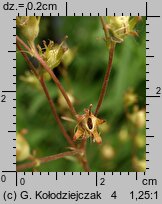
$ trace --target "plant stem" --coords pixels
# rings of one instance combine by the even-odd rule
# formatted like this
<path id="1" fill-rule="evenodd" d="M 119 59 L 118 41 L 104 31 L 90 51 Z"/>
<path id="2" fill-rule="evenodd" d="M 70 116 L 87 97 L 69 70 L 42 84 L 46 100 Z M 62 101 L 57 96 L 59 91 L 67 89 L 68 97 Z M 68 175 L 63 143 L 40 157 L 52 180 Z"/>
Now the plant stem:
<path id="1" fill-rule="evenodd" d="M 85 157 L 81 157 L 81 160 L 80 160 L 82 164 L 82 166 L 85 172 L 90 172 L 91 170 L 88 164 L 87 158 Z"/>
<path id="2" fill-rule="evenodd" d="M 16 167 L 16 171 L 22 171 L 22 170 L 34 167 L 39 163 L 39 165 L 43 163 L 45 163 L 59 159 L 63 158 L 67 156 L 72 156 L 77 154 L 81 154 L 82 152 L 79 150 L 76 150 L 72 151 L 65 152 L 58 154 L 45 157 L 41 158 L 36 158 L 35 161 L 34 161 L 27 163 L 19 165 Z"/>
<path id="3" fill-rule="evenodd" d="M 34 55 L 39 62 L 47 72 L 48 72 L 55 83 L 57 87 L 58 87 L 65 99 L 68 105 L 71 112 L 75 119 L 77 119 L 77 113 L 68 96 L 65 90 L 58 79 L 50 68 L 44 61 L 38 53 L 36 49 L 35 50 Z M 25 49 L 31 53 L 31 49 L 17 36 L 16 35 L 16 40 L 23 46 L 24 46 Z"/>
<path id="4" fill-rule="evenodd" d="M 17 46 L 30 68 L 33 72 L 39 81 L 43 89 L 48 101 L 52 111 L 52 113 L 62 133 L 69 144 L 73 147 L 75 147 L 75 145 L 71 138 L 66 131 L 58 115 L 54 104 L 53 101 L 50 96 L 48 90 L 44 81 L 43 77 L 39 77 L 38 73 L 36 72 L 35 68 L 27 56 L 23 51 L 17 42 Z"/>
<path id="5" fill-rule="evenodd" d="M 16 35 L 16 42 L 17 40 L 16 45 L 18 41 L 29 53 L 31 53 L 31 49 L 29 47 L 20 37 Z"/>
<path id="6" fill-rule="evenodd" d="M 91 171 L 88 163 L 86 152 L 86 147 L 87 139 L 85 139 L 83 138 L 80 149 L 84 152 L 83 153 L 82 160 L 81 159 L 82 165 L 83 167 L 86 172 L 90 172 Z"/>
<path id="7" fill-rule="evenodd" d="M 112 66 L 113 59 L 115 48 L 115 43 L 113 42 L 110 43 L 109 54 L 108 64 L 104 79 L 101 90 L 100 95 L 98 101 L 97 108 L 96 106 L 95 115 L 94 113 L 95 117 L 98 113 L 103 101 L 104 95 L 105 97 L 106 90 L 108 83 L 111 70 Z"/>
<path id="8" fill-rule="evenodd" d="M 23 56 L 25 60 L 29 66 L 29 67 L 33 73 L 36 77 L 38 80 L 39 76 L 39 73 L 38 75 L 37 71 L 29 59 L 26 54 L 22 49 L 18 43 L 16 45 L 19 50 Z"/>
<path id="9" fill-rule="evenodd" d="M 100 16 L 100 18 L 102 25 L 105 35 L 106 40 L 108 40 L 109 39 L 108 32 L 105 21 L 104 22 L 104 17 L 102 16 Z"/>
<path id="10" fill-rule="evenodd" d="M 53 114 L 55 119 L 57 122 L 59 126 L 61 131 L 68 142 L 72 147 L 75 147 L 75 145 L 73 141 L 70 136 L 69 136 L 62 123 L 57 113 L 56 108 L 53 102 L 53 101 L 50 96 L 44 80 L 42 76 L 39 81 L 40 81 L 41 84 L 45 94 L 47 98 Z"/>

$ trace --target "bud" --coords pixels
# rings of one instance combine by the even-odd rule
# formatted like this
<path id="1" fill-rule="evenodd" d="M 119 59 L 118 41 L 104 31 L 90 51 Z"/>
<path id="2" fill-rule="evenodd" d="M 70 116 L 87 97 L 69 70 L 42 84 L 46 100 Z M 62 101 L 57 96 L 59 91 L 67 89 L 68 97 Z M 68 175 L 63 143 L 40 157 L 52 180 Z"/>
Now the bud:
<path id="1" fill-rule="evenodd" d="M 44 47 L 43 49 L 39 46 L 38 45 L 39 53 L 40 55 L 50 68 L 53 69 L 58 66 L 61 62 L 62 58 L 64 54 L 67 49 L 68 48 L 63 47 L 64 40 L 60 45 L 58 44 L 54 44 L 54 42 L 52 41 L 49 42 L 48 46 L 47 46 L 45 41 L 43 41 Z M 42 52 L 42 50 L 44 50 L 46 51 L 44 51 Z"/>
<path id="2" fill-rule="evenodd" d="M 124 95 L 124 103 L 126 107 L 130 106 L 136 103 L 137 103 L 138 99 L 137 101 L 138 97 L 137 96 L 132 89 L 129 89 Z"/>
<path id="3" fill-rule="evenodd" d="M 135 106 L 134 111 L 132 114 L 128 114 L 128 117 L 133 124 L 134 124 L 139 128 L 141 128 L 145 126 L 146 122 L 146 113 L 144 109 L 138 110 L 138 108 L 139 107 Z"/>
<path id="4" fill-rule="evenodd" d="M 37 16 L 23 16 L 19 17 L 19 15 L 16 19 L 16 26 L 18 26 L 19 27 L 22 34 L 26 39 L 29 43 L 29 44 L 31 47 L 34 42 L 34 41 L 38 35 L 39 31 L 39 28 L 40 16 L 36 17 Z"/>
<path id="5" fill-rule="evenodd" d="M 126 128 L 122 128 L 119 132 L 119 136 L 118 134 L 119 139 L 121 142 L 125 142 L 128 141 L 129 137 L 128 130 Z"/>
<path id="6" fill-rule="evenodd" d="M 135 169 L 135 171 L 141 172 L 145 172 L 146 170 L 146 160 L 144 159 L 140 160 L 136 157 L 133 157 L 132 161 L 134 169 Z"/>
<path id="7" fill-rule="evenodd" d="M 22 134 L 18 133 L 16 135 L 16 161 L 20 162 L 26 159 L 30 156 L 30 147 L 27 141 L 23 136 Z"/>
<path id="8" fill-rule="evenodd" d="M 146 144 L 146 139 L 145 135 L 138 134 L 137 136 L 136 134 L 134 141 L 137 148 L 144 148 Z"/>
<path id="9" fill-rule="evenodd" d="M 114 43 L 119 43 L 123 42 L 124 38 L 128 35 L 137 35 L 137 33 L 133 30 L 135 26 L 140 19 L 140 17 L 135 17 L 131 18 L 128 16 L 109 16 L 107 17 L 108 25 L 108 31 L 110 38 L 110 40 L 116 42 Z"/>
<path id="10" fill-rule="evenodd" d="M 112 146 L 108 145 L 104 145 L 101 149 L 101 150 L 102 155 L 104 158 L 109 160 L 114 158 L 115 154 L 114 148 Z"/>

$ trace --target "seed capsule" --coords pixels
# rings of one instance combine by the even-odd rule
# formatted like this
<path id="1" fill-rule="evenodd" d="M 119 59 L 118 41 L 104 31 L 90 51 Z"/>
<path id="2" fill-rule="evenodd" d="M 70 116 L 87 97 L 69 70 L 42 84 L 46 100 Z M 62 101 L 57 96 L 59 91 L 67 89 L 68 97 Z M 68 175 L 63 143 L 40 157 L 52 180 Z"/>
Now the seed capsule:
<path id="1" fill-rule="evenodd" d="M 93 128 L 92 120 L 93 119 L 89 118 L 88 117 L 87 124 L 90 130 L 91 129 Z"/>

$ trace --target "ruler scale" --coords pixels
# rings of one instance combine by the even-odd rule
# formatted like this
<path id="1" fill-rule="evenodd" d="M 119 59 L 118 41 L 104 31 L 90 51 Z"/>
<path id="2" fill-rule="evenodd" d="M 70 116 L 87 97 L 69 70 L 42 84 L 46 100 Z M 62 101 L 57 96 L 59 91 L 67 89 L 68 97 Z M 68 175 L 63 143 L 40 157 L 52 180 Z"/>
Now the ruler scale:
<path id="1" fill-rule="evenodd" d="M 0 18 L 1 26 L 6 25 L 1 31 L 1 60 L 0 87 L 1 99 L 0 103 L 1 141 L 0 147 L 1 151 L 0 186 L 0 199 L 1 203 L 9 203 L 13 202 L 20 203 L 26 202 L 36 203 L 45 202 L 52 203 L 55 201 L 59 203 L 70 203 L 74 202 L 83 203 L 94 203 L 110 201 L 110 203 L 162 203 L 162 175 L 161 177 L 162 167 L 160 159 L 162 152 L 160 145 L 162 141 L 160 123 L 162 121 L 161 92 L 162 82 L 161 78 L 162 74 L 161 68 L 162 64 L 161 52 L 160 49 L 162 32 L 161 23 L 162 14 L 160 8 L 162 8 L 162 2 L 149 1 L 149 2 L 137 0 L 135 2 L 125 1 L 120 2 L 116 1 L 84 2 L 79 2 L 75 0 L 63 1 L 31 1 L 7 1 L 2 0 L 0 4 L 1 8 Z M 16 172 L 16 78 L 16 44 L 15 40 L 16 32 L 16 16 L 24 16 L 22 15 L 39 16 L 102 16 L 109 15 L 116 16 L 120 15 L 141 16 L 146 16 L 146 159 L 147 165 L 146 172 L 59 172 Z"/>

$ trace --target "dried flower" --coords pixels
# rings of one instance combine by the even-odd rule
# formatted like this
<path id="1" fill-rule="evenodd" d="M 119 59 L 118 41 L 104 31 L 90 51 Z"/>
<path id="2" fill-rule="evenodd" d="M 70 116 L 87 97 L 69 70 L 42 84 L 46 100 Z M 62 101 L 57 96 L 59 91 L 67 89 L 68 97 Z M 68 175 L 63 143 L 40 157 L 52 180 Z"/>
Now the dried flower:
<path id="1" fill-rule="evenodd" d="M 91 137 L 93 140 L 93 142 L 97 142 L 98 144 L 102 143 L 102 138 L 101 138 L 99 133 L 98 132 L 98 126 L 105 122 L 105 121 L 94 116 L 91 111 L 92 105 L 90 105 L 89 109 L 85 109 L 85 114 L 77 116 L 78 120 L 77 129 L 74 135 L 73 140 L 75 141 L 80 138 L 80 137 L 85 138 Z"/>
<path id="2" fill-rule="evenodd" d="M 53 69 L 58 66 L 61 62 L 63 56 L 67 49 L 68 48 L 63 47 L 64 40 L 60 45 L 58 44 L 56 44 L 52 41 L 49 42 L 48 47 L 45 41 L 43 41 L 44 46 L 43 50 L 40 46 L 38 46 L 39 52 L 40 55 L 50 68 Z"/>

